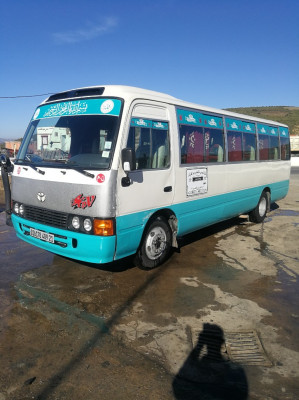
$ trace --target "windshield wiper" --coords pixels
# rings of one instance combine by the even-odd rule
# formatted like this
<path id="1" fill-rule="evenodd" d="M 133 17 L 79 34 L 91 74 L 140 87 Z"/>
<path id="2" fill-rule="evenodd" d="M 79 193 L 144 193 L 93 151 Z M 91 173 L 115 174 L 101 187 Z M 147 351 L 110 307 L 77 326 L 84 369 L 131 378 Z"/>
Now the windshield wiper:
<path id="1" fill-rule="evenodd" d="M 33 169 L 37 172 L 43 175 L 45 174 L 45 171 L 42 170 L 31 164 L 27 163 L 24 165 L 28 166 Z M 24 169 L 27 170 L 27 168 L 23 166 Z M 23 161 L 25 160 L 21 160 L 19 161 Z"/>
<path id="2" fill-rule="evenodd" d="M 95 177 L 95 175 L 85 170 L 80 168 L 81 167 L 71 166 L 66 167 L 69 169 L 72 169 L 88 177 L 93 178 Z"/>
<path id="3" fill-rule="evenodd" d="M 43 175 L 45 174 L 45 171 L 42 170 L 34 166 L 29 164 L 30 167 L 39 173 Z"/>
<path id="4" fill-rule="evenodd" d="M 74 161 L 67 161 L 66 164 L 66 168 L 68 169 L 72 169 L 88 177 L 93 178 L 95 177 L 95 175 L 85 170 L 81 167 Z"/>

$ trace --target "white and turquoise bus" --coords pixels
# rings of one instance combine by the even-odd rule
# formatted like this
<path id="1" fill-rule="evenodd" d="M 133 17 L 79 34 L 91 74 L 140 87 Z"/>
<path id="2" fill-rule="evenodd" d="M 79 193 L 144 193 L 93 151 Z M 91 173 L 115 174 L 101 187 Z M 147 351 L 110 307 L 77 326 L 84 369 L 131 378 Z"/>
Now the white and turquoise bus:
<path id="1" fill-rule="evenodd" d="M 158 92 L 123 86 L 102 86 L 77 89 L 52 95 L 37 108 L 29 125 L 16 160 L 12 177 L 12 222 L 19 238 L 56 254 L 92 263 L 105 263 L 135 254 L 138 264 L 145 268 L 152 268 L 162 263 L 170 254 L 172 248 L 178 246 L 177 239 L 193 231 L 247 212 L 253 222 L 263 222 L 271 203 L 285 197 L 289 189 L 290 166 L 290 144 L 288 127 L 278 123 L 189 103 Z"/>

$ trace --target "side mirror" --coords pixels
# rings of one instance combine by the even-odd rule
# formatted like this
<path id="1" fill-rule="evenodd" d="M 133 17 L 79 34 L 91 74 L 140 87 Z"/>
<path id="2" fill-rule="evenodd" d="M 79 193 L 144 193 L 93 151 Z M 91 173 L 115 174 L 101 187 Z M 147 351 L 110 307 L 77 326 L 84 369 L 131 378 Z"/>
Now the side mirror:
<path id="1" fill-rule="evenodd" d="M 129 148 L 124 148 L 122 151 L 122 165 L 125 172 L 127 173 L 131 171 L 136 170 L 136 161 L 135 152 L 133 149 Z"/>
<path id="2" fill-rule="evenodd" d="M 13 165 L 8 157 L 4 154 L 0 154 L 0 163 L 1 177 L 3 182 L 4 192 L 5 193 L 6 223 L 7 225 L 12 226 L 11 217 L 11 192 L 9 178 L 9 172 L 11 172 L 13 168 Z"/>
<path id="3" fill-rule="evenodd" d="M 126 174 L 126 177 L 122 178 L 122 186 L 126 187 L 131 185 L 131 181 L 128 175 L 130 171 L 136 170 L 136 161 L 135 152 L 133 149 L 129 148 L 124 148 L 121 153 L 122 163 L 123 169 Z"/>
<path id="4" fill-rule="evenodd" d="M 0 161 L 1 165 L 6 165 L 8 157 L 7 159 L 7 156 L 4 154 L 0 154 Z"/>
<path id="5" fill-rule="evenodd" d="M 11 172 L 12 166 L 12 164 L 9 157 L 8 158 L 5 154 L 1 154 L 0 157 L 0 163 L 1 167 L 3 167 L 6 171 Z"/>

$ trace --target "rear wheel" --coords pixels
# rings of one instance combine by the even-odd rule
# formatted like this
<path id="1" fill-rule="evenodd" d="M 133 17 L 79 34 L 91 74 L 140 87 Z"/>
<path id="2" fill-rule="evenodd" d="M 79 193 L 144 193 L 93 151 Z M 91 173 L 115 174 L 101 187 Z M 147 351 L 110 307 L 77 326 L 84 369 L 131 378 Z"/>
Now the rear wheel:
<path id="1" fill-rule="evenodd" d="M 265 219 L 267 213 L 268 205 L 268 196 L 266 192 L 263 192 L 255 209 L 249 213 L 249 217 L 251 222 L 260 223 Z"/>
<path id="2" fill-rule="evenodd" d="M 171 252 L 171 236 L 172 232 L 170 227 L 166 220 L 162 217 L 159 217 L 150 224 L 146 230 L 140 247 L 137 253 L 137 263 L 139 267 L 146 269 L 151 269 L 156 267 L 162 264 L 169 256 Z"/>

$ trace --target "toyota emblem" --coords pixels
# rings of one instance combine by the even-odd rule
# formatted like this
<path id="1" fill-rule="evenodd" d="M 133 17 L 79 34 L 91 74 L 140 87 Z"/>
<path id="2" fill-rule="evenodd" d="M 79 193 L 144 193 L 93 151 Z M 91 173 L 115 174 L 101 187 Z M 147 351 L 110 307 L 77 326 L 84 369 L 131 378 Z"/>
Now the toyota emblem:
<path id="1" fill-rule="evenodd" d="M 37 193 L 37 198 L 40 202 L 44 202 L 46 198 L 46 195 L 44 193 L 40 192 Z"/>

